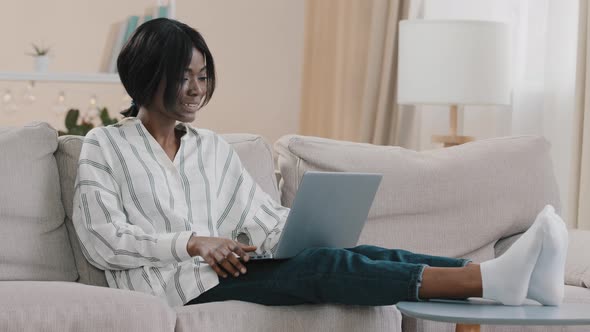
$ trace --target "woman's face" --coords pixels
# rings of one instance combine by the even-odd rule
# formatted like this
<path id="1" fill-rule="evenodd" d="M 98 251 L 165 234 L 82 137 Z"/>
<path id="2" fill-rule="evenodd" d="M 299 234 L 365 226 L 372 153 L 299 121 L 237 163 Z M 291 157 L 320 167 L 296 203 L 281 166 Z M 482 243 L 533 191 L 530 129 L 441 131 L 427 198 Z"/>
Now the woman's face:
<path id="1" fill-rule="evenodd" d="M 153 104 L 154 108 L 165 116 L 183 122 L 193 122 L 199 109 L 201 103 L 206 94 L 207 84 L 206 66 L 203 55 L 200 52 L 193 48 L 192 58 L 188 66 L 185 70 L 179 93 L 173 108 L 166 110 L 164 103 L 164 96 L 165 82 L 161 82 L 154 97 Z"/>

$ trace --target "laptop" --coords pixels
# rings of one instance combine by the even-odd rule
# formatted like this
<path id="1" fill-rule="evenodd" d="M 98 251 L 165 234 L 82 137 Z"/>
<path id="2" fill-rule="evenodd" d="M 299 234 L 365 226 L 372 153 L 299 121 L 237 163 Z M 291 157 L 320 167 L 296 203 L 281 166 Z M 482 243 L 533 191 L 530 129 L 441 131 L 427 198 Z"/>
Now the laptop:
<path id="1" fill-rule="evenodd" d="M 251 260 L 270 259 L 281 259 L 293 257 L 306 248 L 320 247 L 347 248 L 355 246 L 365 223 L 371 206 L 382 178 L 382 174 L 364 173 L 334 172 L 322 172 L 308 171 L 303 176 L 274 254 L 268 253 L 261 255 L 251 253 Z"/>

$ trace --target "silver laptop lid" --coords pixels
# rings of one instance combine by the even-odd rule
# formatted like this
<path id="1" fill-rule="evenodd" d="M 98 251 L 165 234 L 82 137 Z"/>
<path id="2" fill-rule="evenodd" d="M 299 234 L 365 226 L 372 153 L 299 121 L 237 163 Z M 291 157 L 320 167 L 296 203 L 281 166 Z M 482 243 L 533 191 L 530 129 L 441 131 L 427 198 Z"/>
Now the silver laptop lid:
<path id="1" fill-rule="evenodd" d="M 382 178 L 382 174 L 339 172 L 323 172 L 307 171 L 302 179 L 284 228 L 274 258 L 286 258 L 294 256 L 304 249 L 314 247 L 324 247 L 345 248 L 355 246 L 357 242 L 368 215 L 369 211 Z"/>

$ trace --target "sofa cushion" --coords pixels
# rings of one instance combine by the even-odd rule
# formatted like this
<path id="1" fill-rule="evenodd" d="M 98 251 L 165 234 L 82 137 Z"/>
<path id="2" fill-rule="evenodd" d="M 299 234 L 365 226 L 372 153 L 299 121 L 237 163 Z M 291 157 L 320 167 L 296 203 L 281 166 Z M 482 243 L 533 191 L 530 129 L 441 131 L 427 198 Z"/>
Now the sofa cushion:
<path id="1" fill-rule="evenodd" d="M 362 331 L 366 332 L 375 331 L 401 331 L 401 314 L 395 306 L 368 307 L 364 306 L 324 305 L 267 306 L 238 301 L 224 301 L 180 307 L 176 309 L 177 315 L 176 332 L 201 331 L 222 331 L 226 332 L 261 331 L 299 331 L 303 332 L 312 331 Z"/>
<path id="2" fill-rule="evenodd" d="M 83 139 L 83 136 L 62 136 L 58 138 L 59 146 L 55 154 L 59 172 L 59 178 L 62 190 L 61 197 L 65 210 L 66 216 L 65 221 L 68 231 L 69 237 L 73 252 L 79 277 L 78 281 L 85 284 L 108 287 L 107 281 L 103 271 L 88 263 L 83 254 L 72 222 L 73 204 L 74 187 L 77 174 L 77 166 Z"/>
<path id="3" fill-rule="evenodd" d="M 500 138 L 477 141 L 449 148 L 418 152 L 392 146 L 380 146 L 292 135 L 283 137 L 275 144 L 282 178 L 281 182 L 282 204 L 290 206 L 303 173 L 308 170 L 323 171 L 377 172 L 384 175 L 359 242 L 404 249 L 429 254 L 458 257 L 485 247 L 488 259 L 493 257 L 493 249 L 489 245 L 504 237 L 524 231 L 532 224 L 538 212 L 547 204 L 553 204 L 559 212 L 560 205 L 557 187 L 549 154 L 549 144 L 542 138 L 529 136 Z"/>
<path id="4" fill-rule="evenodd" d="M 56 153 L 56 157 L 59 170 L 62 190 L 62 199 L 66 213 L 66 224 L 68 228 L 73 249 L 76 263 L 80 277 L 79 282 L 92 285 L 108 286 L 103 271 L 88 263 L 81 251 L 77 236 L 72 224 L 73 198 L 73 192 L 77 171 L 77 165 L 83 140 L 83 136 L 60 136 L 59 141 L 59 147 Z M 227 134 L 221 136 L 232 145 L 239 156 L 244 166 L 265 192 L 278 202 L 280 200 L 274 170 L 273 158 L 270 146 L 260 136 L 247 134 Z"/>
<path id="5" fill-rule="evenodd" d="M 0 160 L 0 280 L 54 280 L 73 281 L 77 279 L 76 269 L 64 222 L 64 212 L 60 197 L 60 186 L 54 153 L 57 147 L 57 132 L 46 123 L 32 123 L 23 127 L 0 127 L 0 150 L 2 156 Z"/>
<path id="6" fill-rule="evenodd" d="M 123 331 L 127 332 L 162 331 L 174 331 L 175 321 L 175 313 L 164 301 L 154 296 L 138 292 L 85 285 L 71 282 L 0 282 L 0 331 Z"/>
<path id="7" fill-rule="evenodd" d="M 274 172 L 274 160 L 271 146 L 259 135 L 247 134 L 223 134 L 222 136 L 235 150 L 238 154 L 243 165 L 248 172 L 264 191 L 270 195 L 275 201 L 280 202 L 280 196 Z"/>

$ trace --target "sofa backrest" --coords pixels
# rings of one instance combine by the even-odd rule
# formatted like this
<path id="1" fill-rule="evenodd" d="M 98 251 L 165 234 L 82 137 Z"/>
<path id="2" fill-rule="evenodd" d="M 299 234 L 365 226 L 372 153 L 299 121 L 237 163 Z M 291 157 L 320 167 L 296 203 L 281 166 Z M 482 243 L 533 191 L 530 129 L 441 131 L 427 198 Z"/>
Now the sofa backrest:
<path id="1" fill-rule="evenodd" d="M 282 179 L 280 185 L 283 205 L 290 206 L 304 172 L 309 170 L 322 171 L 376 172 L 384 175 L 361 236 L 359 243 L 406 249 L 423 253 L 456 257 L 469 256 L 478 261 L 494 258 L 493 246 L 497 240 L 526 230 L 533 222 L 538 212 L 547 204 L 553 204 L 559 211 L 560 203 L 547 141 L 543 138 L 530 136 L 499 138 L 477 141 L 450 148 L 418 152 L 397 147 L 346 142 L 312 137 L 290 135 L 281 138 L 275 145 Z"/>
<path id="2" fill-rule="evenodd" d="M 55 155 L 57 160 L 62 191 L 62 200 L 65 208 L 67 225 L 79 276 L 79 282 L 99 286 L 107 286 L 104 272 L 88 263 L 82 253 L 72 221 L 74 185 L 77 173 L 77 165 L 83 140 L 82 136 L 69 136 L 59 137 L 59 146 Z M 274 166 L 271 146 L 260 136 L 248 134 L 224 134 L 223 138 L 230 143 L 238 154 L 244 166 L 264 191 L 268 193 L 275 200 L 280 201 L 278 188 L 274 172 Z"/>
<path id="3" fill-rule="evenodd" d="M 45 123 L 32 123 L 23 127 L 0 127 L 0 280 L 30 280 L 75 281 L 78 277 L 64 222 L 64 211 L 60 197 L 60 188 L 54 152 L 57 148 L 57 132 Z"/>
<path id="4" fill-rule="evenodd" d="M 270 195 L 275 201 L 280 202 L 280 194 L 274 170 L 275 170 L 274 164 L 273 151 L 271 146 L 262 136 L 251 134 L 223 134 L 222 136 L 235 150 L 238 154 L 243 165 L 248 172 L 264 191 Z"/>

